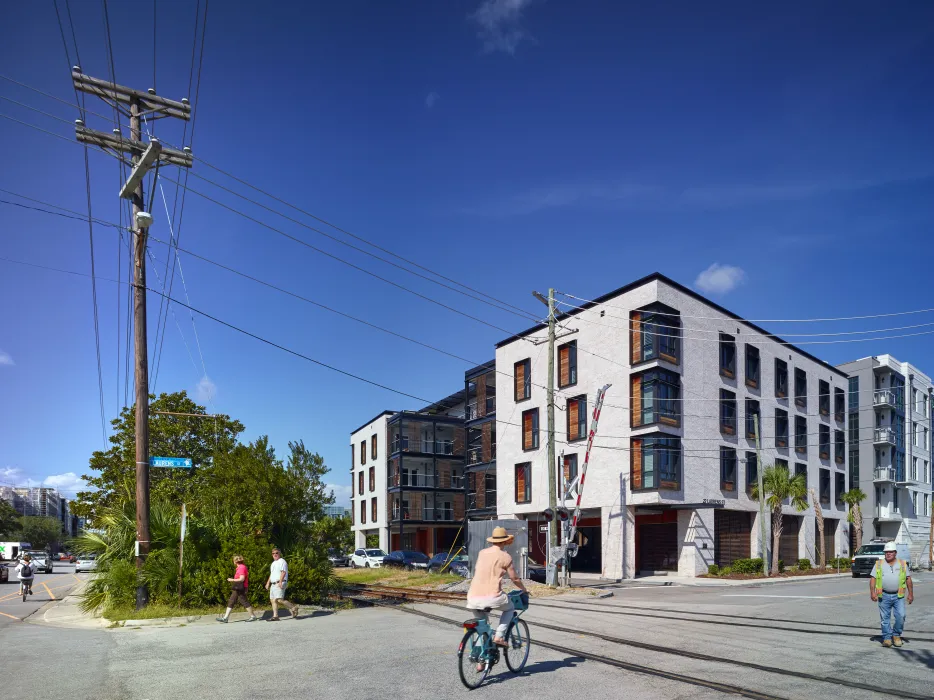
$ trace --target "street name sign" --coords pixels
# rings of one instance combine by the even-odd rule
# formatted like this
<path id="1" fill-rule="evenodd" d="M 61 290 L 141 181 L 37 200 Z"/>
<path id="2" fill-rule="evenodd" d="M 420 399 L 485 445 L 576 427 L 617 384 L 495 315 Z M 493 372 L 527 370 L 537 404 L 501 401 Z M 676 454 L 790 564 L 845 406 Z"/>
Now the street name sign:
<path id="1" fill-rule="evenodd" d="M 191 458 L 163 457 L 150 457 L 150 467 L 183 468 L 192 468 L 192 462 Z"/>

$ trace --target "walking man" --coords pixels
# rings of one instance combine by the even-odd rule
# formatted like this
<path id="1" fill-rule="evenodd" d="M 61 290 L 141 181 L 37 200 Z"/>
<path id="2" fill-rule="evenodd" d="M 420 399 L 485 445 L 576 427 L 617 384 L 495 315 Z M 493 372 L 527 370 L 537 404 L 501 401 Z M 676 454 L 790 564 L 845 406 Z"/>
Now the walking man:
<path id="1" fill-rule="evenodd" d="M 279 621 L 278 608 L 280 602 L 290 609 L 293 619 L 298 617 L 299 606 L 291 603 L 284 599 L 288 581 L 288 566 L 279 549 L 272 549 L 273 562 L 270 566 L 270 574 L 265 585 L 270 594 L 270 599 L 273 609 L 273 615 L 269 620 L 274 621 Z"/>
<path id="2" fill-rule="evenodd" d="M 896 542 L 890 541 L 884 547 L 884 560 L 877 561 L 872 573 L 870 583 L 870 594 L 872 602 L 878 602 L 881 622 L 882 644 L 886 648 L 903 646 L 901 637 L 906 615 L 905 598 L 907 593 L 907 604 L 913 603 L 913 588 L 911 576 L 906 562 L 897 558 Z M 891 617 L 894 612 L 894 630 L 891 624 Z"/>

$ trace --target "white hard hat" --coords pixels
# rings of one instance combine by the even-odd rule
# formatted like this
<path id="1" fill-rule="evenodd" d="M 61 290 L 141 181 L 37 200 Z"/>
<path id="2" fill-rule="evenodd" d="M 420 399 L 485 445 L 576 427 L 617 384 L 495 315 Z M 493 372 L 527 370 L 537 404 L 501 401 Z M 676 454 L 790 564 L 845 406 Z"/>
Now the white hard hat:
<path id="1" fill-rule="evenodd" d="M 893 552 L 897 551 L 897 547 L 895 542 L 893 541 L 888 541 L 884 547 L 884 552 L 893 551 Z"/>

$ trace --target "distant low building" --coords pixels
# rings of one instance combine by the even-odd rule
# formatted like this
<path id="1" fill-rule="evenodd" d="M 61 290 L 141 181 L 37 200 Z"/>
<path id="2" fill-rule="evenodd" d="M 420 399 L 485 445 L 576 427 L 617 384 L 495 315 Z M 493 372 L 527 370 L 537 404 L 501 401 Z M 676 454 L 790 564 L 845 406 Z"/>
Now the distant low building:
<path id="1" fill-rule="evenodd" d="M 325 516 L 328 517 L 335 518 L 348 517 L 350 514 L 350 509 L 339 505 L 325 505 Z"/>

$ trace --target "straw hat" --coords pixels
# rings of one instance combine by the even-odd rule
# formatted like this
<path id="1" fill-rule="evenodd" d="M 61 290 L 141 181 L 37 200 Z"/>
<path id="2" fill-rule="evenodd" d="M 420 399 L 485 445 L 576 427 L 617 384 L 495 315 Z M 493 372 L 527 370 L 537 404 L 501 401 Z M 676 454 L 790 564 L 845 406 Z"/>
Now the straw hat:
<path id="1" fill-rule="evenodd" d="M 487 538 L 487 542 L 494 544 L 504 543 L 508 544 L 514 541 L 514 536 L 507 533 L 504 527 L 495 527 L 491 536 Z"/>

